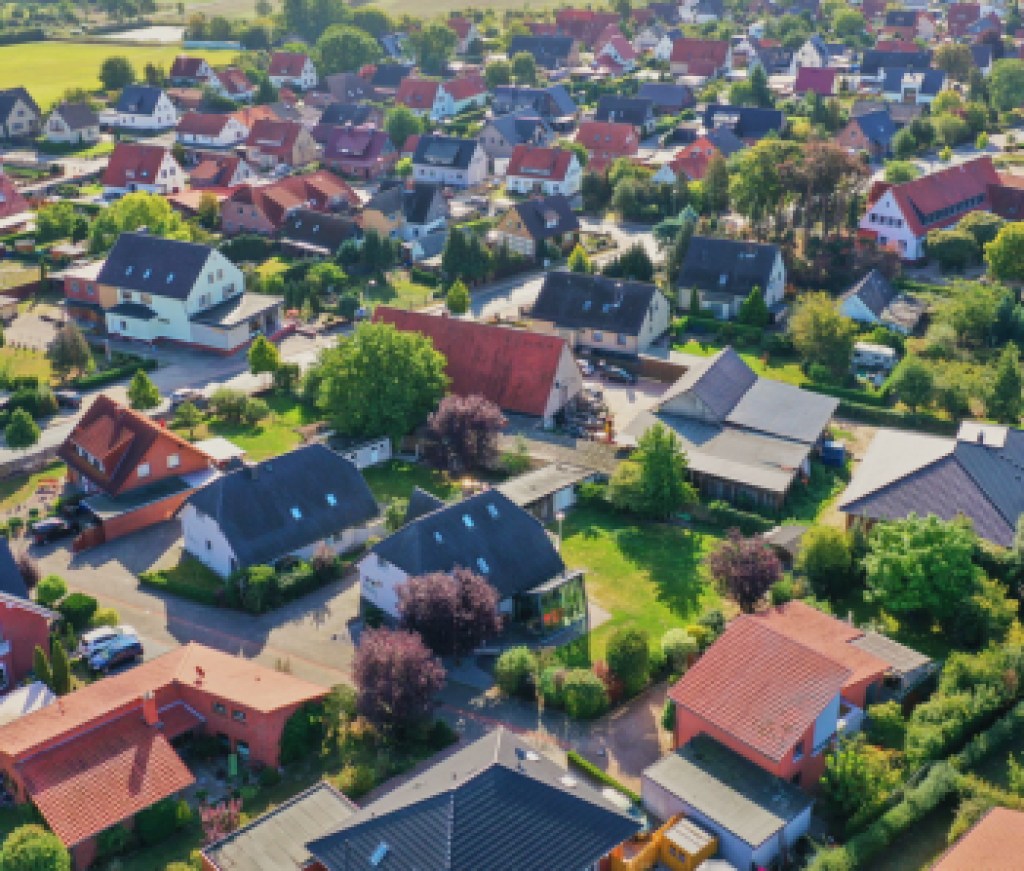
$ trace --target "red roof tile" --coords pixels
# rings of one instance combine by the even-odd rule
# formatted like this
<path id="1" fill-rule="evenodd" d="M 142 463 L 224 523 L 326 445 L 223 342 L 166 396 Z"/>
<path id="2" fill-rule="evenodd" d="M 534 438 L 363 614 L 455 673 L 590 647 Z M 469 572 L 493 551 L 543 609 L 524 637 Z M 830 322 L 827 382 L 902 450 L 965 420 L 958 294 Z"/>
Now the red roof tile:
<path id="1" fill-rule="evenodd" d="M 487 90 L 484 80 L 479 75 L 466 75 L 447 81 L 443 85 L 445 91 L 456 101 L 462 101 L 483 95 Z"/>
<path id="2" fill-rule="evenodd" d="M 793 90 L 794 94 L 801 95 L 811 92 L 824 97 L 832 96 L 835 92 L 835 83 L 837 70 L 828 68 L 801 67 L 797 74 Z"/>
<path id="3" fill-rule="evenodd" d="M 462 17 L 451 17 L 447 23 L 449 28 L 454 31 L 460 40 L 464 40 L 468 37 L 472 23 L 469 19 Z"/>
<path id="4" fill-rule="evenodd" d="M 617 157 L 635 155 L 639 149 L 639 139 L 633 125 L 623 123 L 590 121 L 581 123 L 578 129 L 575 141 L 583 145 L 593 155 L 605 157 L 613 156 Z"/>
<path id="5" fill-rule="evenodd" d="M 421 111 L 429 111 L 433 106 L 436 98 L 437 92 L 441 85 L 440 81 L 420 78 L 415 76 L 408 76 L 401 81 L 395 98 L 396 104 L 403 105 L 411 109 Z"/>
<path id="6" fill-rule="evenodd" d="M 297 77 L 301 76 L 303 69 L 308 58 L 307 54 L 288 52 L 274 52 L 271 56 L 268 73 L 272 76 L 282 76 Z"/>
<path id="7" fill-rule="evenodd" d="M 250 93 L 255 90 L 255 86 L 248 78 L 244 71 L 236 67 L 231 67 L 218 72 L 217 76 L 223 86 L 228 93 L 237 95 Z"/>
<path id="8" fill-rule="evenodd" d="M 575 154 L 567 149 L 532 146 L 521 144 L 515 146 L 507 167 L 507 176 L 526 176 L 532 178 L 563 182 Z"/>
<path id="9" fill-rule="evenodd" d="M 753 616 L 745 615 L 734 620 L 723 634 L 682 678 L 669 691 L 670 698 L 684 709 L 722 730 L 769 759 L 779 761 L 785 757 L 825 708 L 838 694 L 850 676 L 850 671 L 810 648 L 794 641 Z"/>
<path id="10" fill-rule="evenodd" d="M 1024 812 L 1001 807 L 994 807 L 942 856 L 933 867 L 932 871 L 1011 871 L 1020 871 L 1024 854 Z"/>
<path id="11" fill-rule="evenodd" d="M 447 360 L 446 371 L 451 380 L 450 392 L 457 395 L 482 395 L 507 411 L 533 415 L 544 415 L 556 377 L 559 362 L 566 349 L 565 341 L 559 337 L 445 317 L 429 315 L 380 306 L 374 311 L 373 322 L 390 323 L 400 330 L 418 332 L 430 338 Z"/>
<path id="12" fill-rule="evenodd" d="M 729 42 L 725 40 L 712 40 L 689 38 L 680 38 L 673 43 L 670 63 L 685 63 L 692 64 L 697 61 L 713 64 L 714 69 L 725 66 L 729 52 Z"/>
<path id="13" fill-rule="evenodd" d="M 358 196 L 344 180 L 327 171 L 320 171 L 311 174 L 287 177 L 267 185 L 241 185 L 233 191 L 227 201 L 255 206 L 277 228 L 283 223 L 288 210 L 295 207 L 303 207 L 322 212 L 328 212 L 343 203 L 354 206 L 361 204 Z"/>
<path id="14" fill-rule="evenodd" d="M 254 122 L 250 129 L 246 143 L 246 147 L 257 148 L 262 154 L 273 154 L 290 161 L 293 149 L 298 138 L 304 128 L 300 122 L 263 119 Z"/>
<path id="15" fill-rule="evenodd" d="M 200 70 L 204 62 L 203 58 L 197 57 L 181 55 L 175 57 L 169 72 L 169 77 L 175 79 L 182 79 L 197 78 Z"/>
<path id="16" fill-rule="evenodd" d="M 116 146 L 108 161 L 101 180 L 102 184 L 111 187 L 127 187 L 130 182 L 147 184 L 155 182 L 158 178 L 161 165 L 169 150 L 163 146 L 137 143 L 120 142 Z"/>
<path id="17" fill-rule="evenodd" d="M 207 136 L 216 136 L 222 132 L 225 126 L 232 116 L 225 114 L 219 114 L 196 112 L 186 112 L 181 118 L 177 126 L 177 133 Z"/>

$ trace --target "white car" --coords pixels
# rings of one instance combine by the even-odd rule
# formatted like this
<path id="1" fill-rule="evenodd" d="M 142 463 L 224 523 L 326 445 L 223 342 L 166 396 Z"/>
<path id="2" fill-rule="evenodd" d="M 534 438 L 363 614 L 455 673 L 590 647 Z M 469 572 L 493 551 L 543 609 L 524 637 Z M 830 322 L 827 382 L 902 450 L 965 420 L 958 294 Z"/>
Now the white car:
<path id="1" fill-rule="evenodd" d="M 593 364 L 588 360 L 580 358 L 577 362 L 581 372 L 584 377 L 590 377 L 594 375 L 596 370 Z"/>
<path id="2" fill-rule="evenodd" d="M 80 638 L 77 654 L 87 659 L 90 658 L 113 641 L 124 636 L 130 636 L 137 637 L 137 632 L 133 627 L 126 625 L 121 625 L 114 627 L 103 626 L 85 632 Z"/>

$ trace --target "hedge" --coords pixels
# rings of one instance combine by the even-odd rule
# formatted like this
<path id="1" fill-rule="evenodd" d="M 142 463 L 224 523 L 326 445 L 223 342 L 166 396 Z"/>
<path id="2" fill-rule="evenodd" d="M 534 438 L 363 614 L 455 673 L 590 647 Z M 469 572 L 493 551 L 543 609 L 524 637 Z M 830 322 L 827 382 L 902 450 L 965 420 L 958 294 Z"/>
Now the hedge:
<path id="1" fill-rule="evenodd" d="M 837 416 L 864 423 L 910 429 L 941 435 L 954 435 L 959 427 L 958 422 L 921 413 L 913 414 L 889 408 L 878 408 L 858 402 L 841 400 L 837 410 Z"/>
<path id="2" fill-rule="evenodd" d="M 876 408 L 889 408 L 888 392 L 884 390 L 879 393 L 871 393 L 861 390 L 813 382 L 802 384 L 804 389 L 843 400 Z"/>
<path id="3" fill-rule="evenodd" d="M 140 368 L 144 371 L 151 371 L 157 368 L 157 360 L 150 358 L 137 358 L 131 362 L 125 364 L 78 377 L 71 382 L 71 386 L 80 390 L 85 390 L 104 386 L 131 378 Z"/>
<path id="4" fill-rule="evenodd" d="M 192 584 L 183 583 L 159 570 L 141 572 L 138 579 L 142 585 L 152 587 L 165 592 L 206 605 L 217 606 L 221 604 L 221 591 L 216 589 L 209 589 Z"/>
<path id="5" fill-rule="evenodd" d="M 625 786 L 606 772 L 587 760 L 575 751 L 569 750 L 567 754 L 567 761 L 569 766 L 579 769 L 595 780 L 609 786 L 628 798 L 634 803 L 640 805 L 641 797 L 636 793 Z"/>
<path id="6" fill-rule="evenodd" d="M 724 501 L 711 501 L 707 506 L 708 513 L 712 522 L 726 528 L 737 528 L 746 536 L 769 531 L 776 526 L 774 522 L 758 514 L 737 508 Z"/>
<path id="7" fill-rule="evenodd" d="M 410 279 L 412 282 L 432 288 L 436 288 L 439 283 L 439 279 L 436 273 L 430 271 L 416 266 L 413 266 L 410 270 Z"/>
<path id="8" fill-rule="evenodd" d="M 709 315 L 686 315 L 679 318 L 675 323 L 680 334 L 687 331 L 706 332 L 732 337 L 752 343 L 759 343 L 765 335 L 765 329 L 732 321 L 721 321 Z"/>

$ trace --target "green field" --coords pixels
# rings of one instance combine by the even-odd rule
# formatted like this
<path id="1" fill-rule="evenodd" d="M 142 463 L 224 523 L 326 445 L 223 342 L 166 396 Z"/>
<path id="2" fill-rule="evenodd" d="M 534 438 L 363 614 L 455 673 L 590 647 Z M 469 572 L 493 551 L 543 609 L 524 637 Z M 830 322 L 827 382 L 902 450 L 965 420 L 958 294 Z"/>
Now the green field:
<path id="1" fill-rule="evenodd" d="M 38 42 L 0 47 L 0 81 L 9 86 L 24 85 L 45 112 L 67 89 L 77 87 L 93 90 L 100 88 L 99 69 L 106 58 L 115 55 L 127 57 L 140 73 L 147 61 L 169 69 L 174 58 L 183 51 L 179 45 L 143 46 L 120 45 L 116 43 L 88 44 L 56 42 Z M 237 53 L 232 51 L 189 51 L 190 54 L 204 57 L 212 63 L 219 65 L 228 65 Z"/>

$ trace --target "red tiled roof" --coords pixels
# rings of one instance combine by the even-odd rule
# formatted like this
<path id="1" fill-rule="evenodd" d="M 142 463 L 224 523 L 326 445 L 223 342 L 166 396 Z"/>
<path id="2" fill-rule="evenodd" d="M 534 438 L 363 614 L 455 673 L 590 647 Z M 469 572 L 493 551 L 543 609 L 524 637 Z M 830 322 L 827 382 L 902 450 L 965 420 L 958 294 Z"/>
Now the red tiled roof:
<path id="1" fill-rule="evenodd" d="M 292 150 L 303 128 L 300 122 L 262 119 L 253 123 L 246 141 L 247 147 L 256 148 L 263 154 L 273 154 L 286 159 L 290 159 Z"/>
<path id="2" fill-rule="evenodd" d="M 414 110 L 425 111 L 432 108 L 441 83 L 436 80 L 425 79 L 414 76 L 408 76 L 401 81 L 395 98 L 396 104 L 403 105 Z"/>
<path id="3" fill-rule="evenodd" d="M 299 176 L 290 176 L 268 185 L 242 185 L 232 192 L 227 201 L 255 206 L 277 228 L 283 223 L 288 210 L 295 207 L 303 207 L 322 212 L 330 212 L 339 200 L 356 207 L 360 202 L 358 196 L 344 180 L 326 170 Z"/>
<path id="4" fill-rule="evenodd" d="M 487 90 L 484 80 L 479 75 L 466 75 L 444 82 L 443 86 L 446 92 L 456 101 L 463 101 L 484 94 Z"/>
<path id="5" fill-rule="evenodd" d="M 182 701 L 177 701 L 159 711 L 159 719 L 161 731 L 169 740 L 179 737 L 205 722 L 205 719 L 186 703 Z"/>
<path id="6" fill-rule="evenodd" d="M 204 156 L 196 166 L 189 171 L 189 182 L 194 187 L 225 187 L 230 184 L 242 160 L 237 155 L 226 155 L 213 154 Z"/>
<path id="7" fill-rule="evenodd" d="M 191 87 L 171 87 L 166 90 L 168 97 L 177 108 L 198 110 L 202 107 L 205 101 L 205 97 L 202 89 Z"/>
<path id="8" fill-rule="evenodd" d="M 534 146 L 520 144 L 514 148 L 507 167 L 507 175 L 558 181 L 564 180 L 572 161 L 573 153 L 565 149 Z"/>
<path id="9" fill-rule="evenodd" d="M 304 53 L 281 52 L 274 52 L 271 56 L 268 73 L 272 76 L 281 76 L 300 77 L 308 57 Z"/>
<path id="10" fill-rule="evenodd" d="M 793 93 L 800 95 L 811 92 L 824 97 L 832 96 L 835 91 L 835 83 L 837 70 L 828 68 L 800 67 L 794 84 Z"/>
<path id="11" fill-rule="evenodd" d="M 631 156 L 637 154 L 639 147 L 639 141 L 635 128 L 630 124 L 611 122 L 590 121 L 581 123 L 578 129 L 575 141 L 583 145 L 589 152 L 599 155 Z"/>
<path id="12" fill-rule="evenodd" d="M 236 67 L 231 67 L 218 72 L 217 77 L 228 92 L 232 94 L 245 94 L 254 90 L 254 86 L 248 78 L 243 70 Z"/>
<path id="13" fill-rule="evenodd" d="M 400 152 L 402 156 L 412 156 L 416 151 L 422 134 L 410 134 L 404 143 Z"/>
<path id="14" fill-rule="evenodd" d="M 668 165 L 677 177 L 681 171 L 690 181 L 700 181 L 706 175 L 710 157 L 701 153 L 681 154 L 669 162 Z"/>
<path id="15" fill-rule="evenodd" d="M 0 218 L 6 218 L 30 210 L 30 205 L 18 190 L 15 182 L 0 169 L 0 214 Z"/>
<path id="16" fill-rule="evenodd" d="M 175 57 L 168 75 L 171 78 L 196 78 L 203 63 L 203 59 L 198 57 L 180 55 Z"/>
<path id="17" fill-rule="evenodd" d="M 196 112 L 188 112 L 182 115 L 177 126 L 178 133 L 206 136 L 215 136 L 221 133 L 232 116 L 225 114 L 219 114 Z"/>
<path id="18" fill-rule="evenodd" d="M 769 759 L 779 761 L 787 755 L 828 704 L 837 696 L 851 673 L 830 659 L 774 630 L 756 617 L 745 615 L 733 621 L 722 635 L 697 662 L 669 691 L 669 697 L 681 707 L 725 732 Z"/>
<path id="19" fill-rule="evenodd" d="M 638 54 L 629 41 L 625 37 L 617 33 L 609 39 L 605 40 L 601 40 L 597 43 L 604 50 L 611 46 L 623 61 L 635 60 L 638 56 Z"/>
<path id="20" fill-rule="evenodd" d="M 722 67 L 726 64 L 729 51 L 729 42 L 725 40 L 710 40 L 690 38 L 680 38 L 673 43 L 670 62 L 692 64 L 696 61 L 714 64 L 714 69 Z"/>
<path id="21" fill-rule="evenodd" d="M 328 158 L 348 159 L 372 161 L 385 151 L 391 140 L 386 132 L 368 127 L 336 127 L 330 133 L 324 147 L 324 156 Z"/>
<path id="22" fill-rule="evenodd" d="M 51 749 L 30 758 L 19 766 L 30 797 L 53 831 L 66 846 L 73 846 L 129 818 L 158 801 L 186 789 L 194 782 L 193 776 L 161 732 L 145 724 L 139 712 L 133 712 L 93 729 Z"/>
<path id="23" fill-rule="evenodd" d="M 932 866 L 932 871 L 1003 871 L 1019 871 L 1024 853 L 1024 812 L 1001 807 L 995 807 L 990 810 Z"/>
<path id="24" fill-rule="evenodd" d="M 149 184 L 158 180 L 160 167 L 169 150 L 163 146 L 135 143 L 120 142 L 115 147 L 102 176 L 101 184 L 112 187 L 126 187 L 129 182 Z"/>
<path id="25" fill-rule="evenodd" d="M 454 31 L 460 40 L 466 39 L 469 34 L 472 23 L 470 20 L 463 17 L 451 17 L 447 23 L 449 28 Z"/>
<path id="26" fill-rule="evenodd" d="M 446 371 L 451 380 L 450 392 L 457 395 L 482 395 L 507 411 L 533 415 L 544 414 L 556 378 L 559 361 L 566 349 L 565 341 L 559 337 L 514 329 L 378 306 L 372 321 L 390 323 L 400 330 L 417 332 L 430 338 L 447 360 Z"/>
<path id="27" fill-rule="evenodd" d="M 254 124 L 260 120 L 272 120 L 277 121 L 282 120 L 278 114 L 271 108 L 265 105 L 244 107 L 232 113 L 234 117 L 242 123 L 247 129 L 251 129 Z"/>

